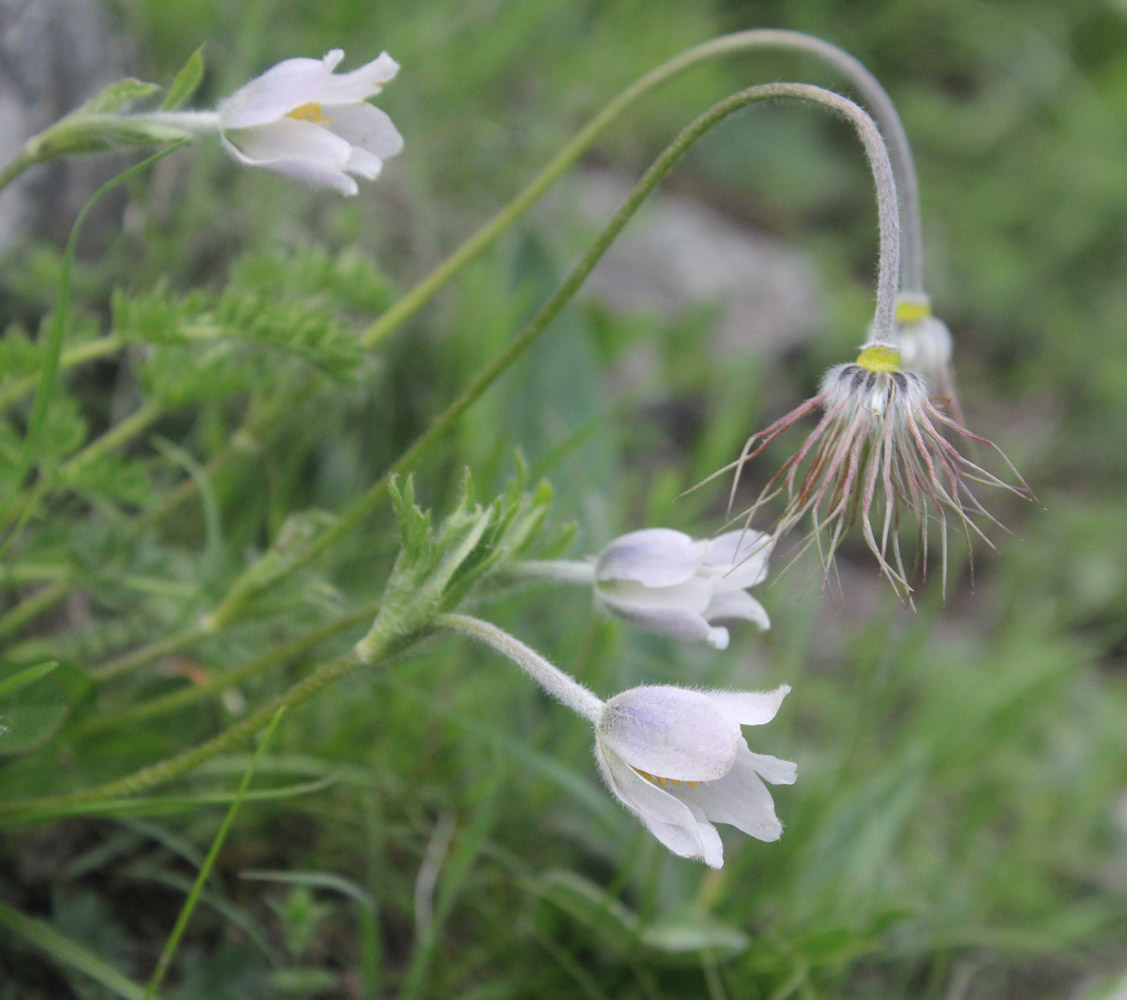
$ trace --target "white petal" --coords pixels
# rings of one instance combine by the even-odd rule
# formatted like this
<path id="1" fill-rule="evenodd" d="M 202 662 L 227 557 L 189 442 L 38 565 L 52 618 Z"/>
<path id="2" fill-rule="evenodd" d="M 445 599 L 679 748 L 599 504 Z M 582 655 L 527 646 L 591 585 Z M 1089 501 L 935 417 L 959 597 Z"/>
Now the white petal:
<path id="1" fill-rule="evenodd" d="M 718 649 L 726 649 L 729 641 L 728 631 L 724 628 L 711 626 L 703 616 L 692 609 L 680 607 L 653 607 L 617 601 L 599 592 L 599 603 L 610 612 L 623 619 L 661 634 L 684 641 L 697 641 L 706 642 Z"/>
<path id="2" fill-rule="evenodd" d="M 598 725 L 598 732 L 607 749 L 631 766 L 656 777 L 681 781 L 715 781 L 731 769 L 738 745 L 743 745 L 739 724 L 735 718 L 720 708 L 707 696 L 699 692 L 670 686 L 645 686 L 623 692 L 608 701 Z"/>
<path id="3" fill-rule="evenodd" d="M 714 691 L 704 692 L 705 696 L 741 725 L 759 725 L 767 723 L 775 717 L 782 702 L 791 689 L 789 685 L 783 685 L 771 691 L 765 692 Z"/>
<path id="4" fill-rule="evenodd" d="M 346 73 L 334 75 L 325 82 L 316 100 L 326 105 L 335 105 L 359 102 L 380 92 L 385 84 L 391 81 L 399 71 L 399 65 L 385 51 L 376 59 L 357 69 Z"/>
<path id="5" fill-rule="evenodd" d="M 355 175 L 360 176 L 368 180 L 375 180 L 381 172 L 383 163 L 381 159 L 366 150 L 357 147 L 353 147 L 348 161 L 345 167 L 347 171 Z"/>
<path id="6" fill-rule="evenodd" d="M 703 614 L 713 597 L 714 589 L 711 581 L 698 577 L 690 578 L 668 586 L 649 586 L 630 579 L 599 580 L 596 584 L 598 596 L 605 596 L 618 602 L 641 607 L 684 607 Z"/>
<path id="7" fill-rule="evenodd" d="M 331 130 L 351 143 L 384 160 L 402 151 L 403 139 L 385 112 L 369 104 L 361 102 L 356 104 L 331 108 L 326 111 L 326 117 L 331 119 Z"/>
<path id="8" fill-rule="evenodd" d="M 611 542 L 599 555 L 596 567 L 596 580 L 632 580 L 649 587 L 665 587 L 684 582 L 692 577 L 701 564 L 704 546 L 681 532 L 661 528 L 641 530 L 623 535 Z"/>
<path id="9" fill-rule="evenodd" d="M 343 169 L 351 154 L 351 146 L 346 140 L 313 123 L 291 118 L 284 119 L 251 128 L 226 131 L 225 137 L 242 162 L 254 165 L 262 165 L 271 161 L 298 160 L 338 169 Z"/>
<path id="10" fill-rule="evenodd" d="M 775 841 L 781 836 L 782 826 L 776 815 L 771 795 L 756 771 L 751 753 L 742 741 L 733 768 L 722 779 L 693 787 L 686 785 L 678 787 L 675 792 L 678 798 L 703 810 L 709 820 L 727 823 L 760 840 Z"/>
<path id="11" fill-rule="evenodd" d="M 753 622 L 762 630 L 770 629 L 770 620 L 761 603 L 742 590 L 717 593 L 710 601 L 704 612 L 705 618 L 710 622 L 719 619 L 741 619 Z"/>
<path id="12" fill-rule="evenodd" d="M 794 784 L 797 779 L 797 764 L 768 755 L 757 754 L 749 751 L 754 769 L 764 780 L 773 784 Z"/>
<path id="13" fill-rule="evenodd" d="M 357 181 L 342 170 L 304 161 L 292 160 L 281 160 L 257 164 L 262 169 L 301 182 L 313 187 L 325 188 L 346 196 L 355 196 L 358 192 Z"/>
<path id="14" fill-rule="evenodd" d="M 219 104 L 218 111 L 222 128 L 242 128 L 259 125 L 278 120 L 294 109 L 315 100 L 331 76 L 332 66 L 327 55 L 324 60 L 300 58 L 283 61 L 248 83 Z"/>
<path id="15" fill-rule="evenodd" d="M 668 793 L 646 781 L 612 752 L 601 746 L 597 738 L 595 749 L 596 758 L 605 781 L 613 793 L 667 849 L 679 856 L 702 860 L 714 868 L 721 868 L 723 861 L 722 845 L 718 833 L 699 810 L 694 810 Z"/>
<path id="16" fill-rule="evenodd" d="M 757 585 L 767 577 L 768 562 L 774 543 L 770 535 L 751 529 L 728 532 L 709 541 L 704 560 L 705 565 L 718 576 L 717 590 L 737 590 Z"/>

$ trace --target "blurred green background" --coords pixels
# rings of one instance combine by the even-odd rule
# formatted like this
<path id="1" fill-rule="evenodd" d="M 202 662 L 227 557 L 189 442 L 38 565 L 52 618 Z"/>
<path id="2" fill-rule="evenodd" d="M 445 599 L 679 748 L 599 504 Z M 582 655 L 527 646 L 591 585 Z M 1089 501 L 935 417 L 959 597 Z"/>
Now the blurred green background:
<path id="1" fill-rule="evenodd" d="M 1122 3 L 599 0 L 280 3 L 135 0 L 114 8 L 145 78 L 167 83 L 202 41 L 209 71 L 194 104 L 203 108 L 282 58 L 344 48 L 351 67 L 387 49 L 404 67 L 379 100 L 406 137 L 405 151 L 355 200 L 335 200 L 238 167 L 213 143 L 178 152 L 131 186 L 125 224 L 79 260 L 74 308 L 90 332 L 145 327 L 168 301 L 187 314 L 189 295 L 293 296 L 313 315 L 358 331 L 516 192 L 574 131 L 633 78 L 691 44 L 743 27 L 783 27 L 817 34 L 853 53 L 879 77 L 899 108 L 917 157 L 923 203 L 928 290 L 955 337 L 957 374 L 969 426 L 1006 449 L 1045 507 L 997 494 L 986 502 L 1012 532 L 975 551 L 973 584 L 962 554 L 945 602 L 932 578 L 910 614 L 880 582 L 859 539 L 842 549 L 842 588 L 820 588 L 815 566 L 799 564 L 762 593 L 772 631 L 735 630 L 727 653 L 678 646 L 593 615 L 588 594 L 540 585 L 496 593 L 475 608 L 605 695 L 642 682 L 795 690 L 770 727 L 746 731 L 753 749 L 799 761 L 799 783 L 774 795 L 787 831 L 777 845 L 729 835 L 721 872 L 666 855 L 597 783 L 588 726 L 548 701 L 504 660 L 457 638 L 434 639 L 378 675 L 358 674 L 284 720 L 261 772 L 276 782 L 327 779 L 328 788 L 244 806 L 163 990 L 167 997 L 745 998 L 1110 998 L 1127 988 L 1127 184 L 1127 5 Z M 725 489 L 676 495 L 736 455 L 748 434 L 812 394 L 824 367 L 850 358 L 871 316 L 876 232 L 871 182 L 853 133 L 815 110 L 779 105 L 742 112 L 700 143 L 663 185 L 809 258 L 818 275 L 816 328 L 785 349 L 716 352 L 713 300 L 674 315 L 574 303 L 417 474 L 421 501 L 445 511 L 467 466 L 485 499 L 505 487 L 517 451 L 556 488 L 555 523 L 576 525 L 571 557 L 596 551 L 617 533 L 659 524 L 707 535 L 723 519 Z M 599 226 L 575 218 L 582 187 L 569 181 L 347 378 L 296 394 L 277 434 L 213 483 L 219 532 L 196 503 L 122 553 L 112 502 L 60 503 L 41 543 L 177 583 L 166 590 L 86 586 L 68 607 L 11 636 L 13 663 L 55 657 L 78 672 L 190 621 L 295 510 L 341 510 L 373 481 L 555 288 Z M 139 982 L 147 978 L 224 811 L 191 799 L 192 809 L 133 818 L 75 818 L 2 831 L 0 899 Z M 101 729 L 90 721 L 183 686 L 196 669 L 216 674 L 378 595 L 396 549 L 391 513 L 383 508 L 256 619 L 93 694 L 43 748 L 0 762 L 0 798 L 67 790 L 123 774 L 209 736 L 244 710 L 231 700 L 192 704 L 173 716 Z M 138 391 L 168 403 L 152 433 L 204 462 L 238 425 L 241 398 L 275 376 L 269 356 L 228 389 L 192 382 L 190 352 L 149 371 L 129 352 L 67 376 L 74 400 L 94 429 L 112 422 L 121 372 L 139 365 Z M 734 89 L 771 80 L 843 84 L 808 59 L 761 54 L 714 61 L 649 96 L 594 146 L 584 165 L 638 176 L 684 123 Z M 0 925 L 0 1000 L 119 996 L 46 943 Z M 25 241 L 2 259 L 7 322 L 32 327 L 53 303 L 60 247 Z M 238 697 L 255 706 L 341 646 L 330 643 L 240 687 Z M 166 487 L 176 466 L 147 439 L 130 454 L 149 476 L 136 498 Z M 234 787 L 248 762 L 242 754 L 210 764 L 182 793 Z"/>

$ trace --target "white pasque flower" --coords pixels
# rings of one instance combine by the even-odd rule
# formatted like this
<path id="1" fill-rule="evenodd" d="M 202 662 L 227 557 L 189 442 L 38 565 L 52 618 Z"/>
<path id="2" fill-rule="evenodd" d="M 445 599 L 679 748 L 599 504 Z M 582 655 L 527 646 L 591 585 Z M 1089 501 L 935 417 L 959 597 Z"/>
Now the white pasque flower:
<path id="1" fill-rule="evenodd" d="M 797 776 L 797 764 L 750 751 L 740 727 L 770 722 L 790 688 L 784 685 L 768 692 L 699 691 L 670 686 L 644 686 L 622 692 L 605 703 L 595 723 L 595 753 L 601 773 L 612 792 L 667 849 L 680 856 L 699 859 L 715 869 L 723 865 L 723 846 L 713 822 L 727 823 L 760 840 L 773 841 L 780 838 L 783 828 L 775 813 L 772 796 L 764 783 L 793 784 Z"/>
<path id="2" fill-rule="evenodd" d="M 711 623 L 719 619 L 746 619 L 764 629 L 771 627 L 765 608 L 745 590 L 764 581 L 773 540 L 763 533 L 750 529 L 731 531 L 710 540 L 695 540 L 680 531 L 657 528 L 627 533 L 608 544 L 597 558 L 595 566 L 595 594 L 600 604 L 617 616 L 675 638 L 707 642 L 719 650 L 729 646 L 729 630 Z"/>
<path id="3" fill-rule="evenodd" d="M 296 58 L 279 63 L 220 103 L 218 117 L 223 143 L 239 161 L 348 195 L 357 194 L 358 187 L 354 176 L 375 180 L 381 170 L 383 160 L 400 152 L 404 141 L 386 113 L 366 102 L 397 74 L 399 66 L 386 52 L 358 69 L 337 75 L 333 72 L 345 54 L 336 48 L 320 59 Z"/>

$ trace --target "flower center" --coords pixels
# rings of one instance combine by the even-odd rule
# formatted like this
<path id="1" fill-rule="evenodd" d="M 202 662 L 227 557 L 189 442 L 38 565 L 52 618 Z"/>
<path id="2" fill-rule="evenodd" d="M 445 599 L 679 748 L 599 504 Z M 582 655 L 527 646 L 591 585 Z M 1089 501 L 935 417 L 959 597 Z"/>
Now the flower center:
<path id="1" fill-rule="evenodd" d="M 322 105 L 316 102 L 310 102 L 297 107 L 287 113 L 286 117 L 309 122 L 327 128 L 332 124 L 332 119 L 324 115 Z"/>
<path id="2" fill-rule="evenodd" d="M 899 372 L 901 363 L 901 357 L 899 349 L 884 345 L 873 345 L 863 349 L 857 359 L 856 364 L 870 372 L 883 373 L 892 373 Z"/>
<path id="3" fill-rule="evenodd" d="M 631 766 L 634 771 L 650 783 L 664 787 L 670 785 L 679 786 L 683 783 L 693 788 L 698 787 L 699 782 L 687 780 L 683 782 L 681 780 L 662 777 L 653 775 L 638 768 Z"/>
<path id="4" fill-rule="evenodd" d="M 931 316 L 930 306 L 927 302 L 906 300 L 899 302 L 896 307 L 895 316 L 895 321 L 900 324 L 909 324 L 919 322 Z"/>

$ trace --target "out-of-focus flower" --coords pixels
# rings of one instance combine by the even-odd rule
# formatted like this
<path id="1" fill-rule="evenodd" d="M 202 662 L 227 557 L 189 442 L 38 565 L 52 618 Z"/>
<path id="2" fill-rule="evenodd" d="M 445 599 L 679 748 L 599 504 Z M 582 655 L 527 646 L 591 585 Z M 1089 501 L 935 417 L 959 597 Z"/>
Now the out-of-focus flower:
<path id="1" fill-rule="evenodd" d="M 750 751 L 740 729 L 744 725 L 762 725 L 773 719 L 790 688 L 785 685 L 769 692 L 696 691 L 672 686 L 644 686 L 625 691 L 606 702 L 595 724 L 595 753 L 601 773 L 612 792 L 667 849 L 680 856 L 698 859 L 717 869 L 723 865 L 723 847 L 714 823 L 727 823 L 760 840 L 776 841 L 783 833 L 766 782 L 791 785 L 797 778 L 797 764 Z"/>
<path id="2" fill-rule="evenodd" d="M 929 300 L 926 296 L 901 294 L 898 298 L 895 315 L 902 369 L 922 376 L 932 393 L 933 404 L 943 408 L 960 424 L 965 423 L 957 395 L 952 365 L 953 340 L 947 325 L 932 314 Z"/>
<path id="3" fill-rule="evenodd" d="M 828 574 L 834 554 L 847 530 L 858 521 L 867 544 L 899 597 L 909 601 L 911 590 L 898 539 L 903 513 L 917 524 L 921 566 L 926 570 L 929 521 L 936 521 L 939 528 L 944 589 L 946 584 L 948 517 L 969 542 L 974 535 L 994 547 L 975 519 L 1000 524 L 969 490 L 968 481 L 1002 488 L 1026 499 L 1035 500 L 1031 490 L 1001 450 L 990 441 L 970 432 L 934 405 L 921 375 L 902 370 L 899 351 L 887 344 L 871 344 L 864 347 L 855 363 L 836 365 L 825 374 L 818 394 L 751 437 L 735 464 L 737 484 L 741 467 L 800 419 L 822 409 L 822 418 L 796 454 L 786 461 L 743 515 L 748 521 L 773 499 L 785 494 L 785 507 L 771 536 L 775 539 L 810 516 L 809 530 L 802 548 L 815 544 Z M 1013 486 L 962 455 L 949 438 L 972 440 L 992 450 L 1016 480 Z"/>
<path id="4" fill-rule="evenodd" d="M 710 540 L 695 540 L 680 531 L 659 528 L 636 531 L 619 537 L 603 548 L 595 563 L 595 594 L 600 604 L 615 615 L 663 634 L 686 640 L 704 641 L 721 650 L 728 646 L 729 630 L 711 623 L 723 619 L 746 619 L 766 630 L 771 625 L 765 609 L 745 590 L 764 581 L 773 541 L 765 534 L 751 529 L 731 531 Z"/>
<path id="5" fill-rule="evenodd" d="M 379 176 L 383 160 L 400 152 L 404 141 L 386 113 L 366 102 L 397 74 L 398 64 L 386 53 L 358 69 L 342 74 L 333 73 L 345 53 L 335 48 L 321 59 L 295 58 L 277 64 L 221 102 L 218 108 L 219 125 L 224 145 L 239 161 L 347 195 L 357 194 L 356 176 L 371 180 Z"/>

